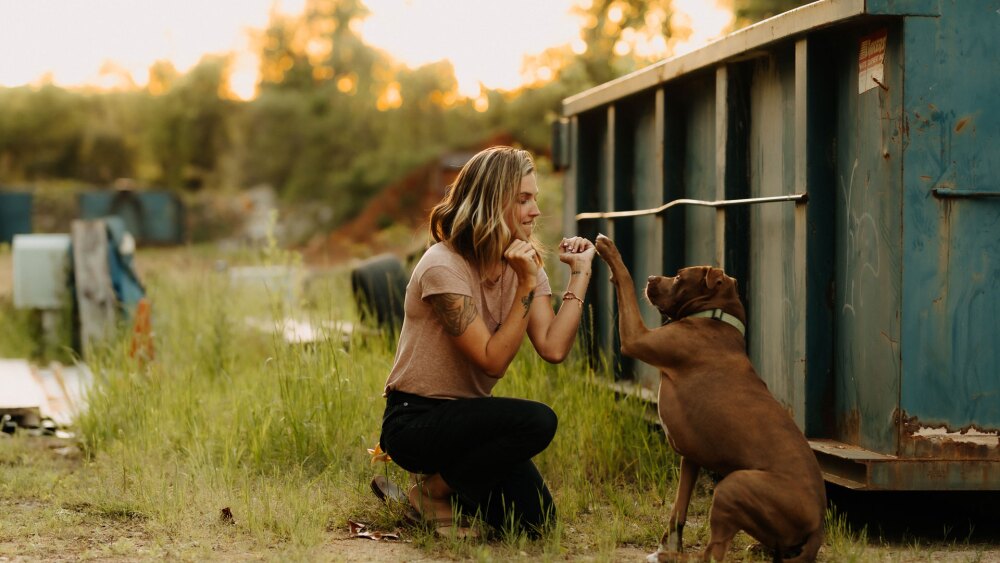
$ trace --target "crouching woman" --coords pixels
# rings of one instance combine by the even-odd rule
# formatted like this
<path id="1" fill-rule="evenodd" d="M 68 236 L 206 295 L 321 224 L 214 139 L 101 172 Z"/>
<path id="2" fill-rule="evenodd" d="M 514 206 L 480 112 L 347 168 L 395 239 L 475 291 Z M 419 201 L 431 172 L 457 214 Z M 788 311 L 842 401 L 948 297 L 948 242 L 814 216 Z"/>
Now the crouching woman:
<path id="1" fill-rule="evenodd" d="M 405 292 L 405 315 L 394 363 L 385 386 L 386 405 L 379 443 L 396 463 L 414 475 L 407 496 L 414 510 L 439 530 L 453 526 L 454 510 L 459 507 L 463 514 L 479 514 L 486 523 L 498 529 L 508 527 L 536 536 L 556 517 L 551 495 L 532 460 L 553 440 L 557 425 L 556 413 L 544 403 L 515 398 L 492 397 L 492 390 L 502 380 L 526 333 L 537 353 L 548 362 L 560 363 L 571 349 L 580 323 L 595 250 L 592 242 L 578 236 L 561 240 L 558 259 L 570 267 L 569 283 L 558 312 L 553 311 L 550 286 L 533 233 L 540 212 L 534 164 L 528 152 L 508 147 L 494 147 L 478 153 L 464 166 L 443 200 L 430 213 L 430 231 L 435 241 L 415 267 Z"/>

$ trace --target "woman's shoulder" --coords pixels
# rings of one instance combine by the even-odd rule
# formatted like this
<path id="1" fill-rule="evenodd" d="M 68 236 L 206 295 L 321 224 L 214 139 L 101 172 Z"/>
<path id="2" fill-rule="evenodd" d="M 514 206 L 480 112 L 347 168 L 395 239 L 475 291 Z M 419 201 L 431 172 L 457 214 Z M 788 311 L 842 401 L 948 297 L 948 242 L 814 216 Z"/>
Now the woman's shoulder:
<path id="1" fill-rule="evenodd" d="M 437 266 L 443 266 L 463 272 L 468 269 L 468 264 L 465 259 L 446 243 L 442 242 L 437 242 L 427 249 L 419 261 L 417 269 L 424 270 Z"/>

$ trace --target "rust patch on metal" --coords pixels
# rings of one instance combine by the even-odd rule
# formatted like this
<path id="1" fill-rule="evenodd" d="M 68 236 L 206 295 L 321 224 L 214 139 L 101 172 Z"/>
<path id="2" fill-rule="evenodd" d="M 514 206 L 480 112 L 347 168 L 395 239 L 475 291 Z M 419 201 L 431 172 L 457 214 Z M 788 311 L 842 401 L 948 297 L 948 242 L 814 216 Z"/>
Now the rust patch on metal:
<path id="1" fill-rule="evenodd" d="M 971 118 L 970 117 L 966 117 L 959 120 L 956 124 L 954 130 L 956 133 L 960 133 L 965 126 L 970 122 Z"/>
<path id="2" fill-rule="evenodd" d="M 900 412 L 900 456 L 908 458 L 948 460 L 1000 460 L 1000 430 L 980 427 L 972 424 L 956 429 L 944 423 L 922 421 L 914 416 L 909 416 L 904 412 Z"/>
<path id="3" fill-rule="evenodd" d="M 858 409 L 853 409 L 839 417 L 837 423 L 837 433 L 839 440 L 845 443 L 853 445 L 860 445 L 861 425 L 861 417 Z"/>

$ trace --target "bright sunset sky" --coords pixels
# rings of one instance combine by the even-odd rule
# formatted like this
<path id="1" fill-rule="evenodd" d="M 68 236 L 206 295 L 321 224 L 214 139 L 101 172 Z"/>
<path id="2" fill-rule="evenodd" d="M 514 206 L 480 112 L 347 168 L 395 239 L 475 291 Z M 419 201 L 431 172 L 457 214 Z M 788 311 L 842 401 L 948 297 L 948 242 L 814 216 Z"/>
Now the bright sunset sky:
<path id="1" fill-rule="evenodd" d="M 97 85 L 110 88 L 130 80 L 144 86 L 149 66 L 157 60 L 168 59 L 182 72 L 191 69 L 205 53 L 238 52 L 232 87 L 242 97 L 252 97 L 257 63 L 250 51 L 249 29 L 264 29 L 272 3 L 285 13 L 300 13 L 305 0 L 0 0 L 0 87 L 37 83 L 47 75 L 59 86 Z M 480 82 L 489 88 L 514 89 L 523 83 L 521 69 L 523 57 L 553 46 L 570 44 L 578 37 L 580 21 L 569 12 L 574 0 L 363 0 L 371 12 L 360 29 L 366 42 L 386 51 L 411 67 L 447 58 L 452 61 L 462 95 L 477 96 Z M 673 0 L 678 23 L 688 17 L 694 32 L 685 45 L 675 46 L 675 50 L 686 50 L 719 36 L 731 20 L 728 12 L 715 6 L 715 0 Z"/>

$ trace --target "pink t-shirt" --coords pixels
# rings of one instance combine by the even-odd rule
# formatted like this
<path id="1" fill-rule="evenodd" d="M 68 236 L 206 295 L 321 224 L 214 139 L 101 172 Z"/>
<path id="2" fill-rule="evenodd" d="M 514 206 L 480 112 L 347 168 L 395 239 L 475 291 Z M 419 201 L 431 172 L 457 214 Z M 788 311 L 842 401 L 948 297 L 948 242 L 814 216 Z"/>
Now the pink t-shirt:
<path id="1" fill-rule="evenodd" d="M 516 292 L 516 274 L 508 266 L 499 282 L 491 283 L 480 278 L 475 268 L 446 244 L 439 242 L 428 249 L 416 266 L 408 284 L 404 301 L 405 315 L 394 363 L 385 385 L 385 393 L 395 390 L 431 398 L 472 398 L 489 396 L 498 379 L 489 376 L 460 352 L 437 318 L 428 299 L 432 295 L 448 293 L 471 297 L 491 334 L 495 333 L 508 314 Z M 553 294 L 545 271 L 539 268 L 534 296 L 544 296 Z"/>

